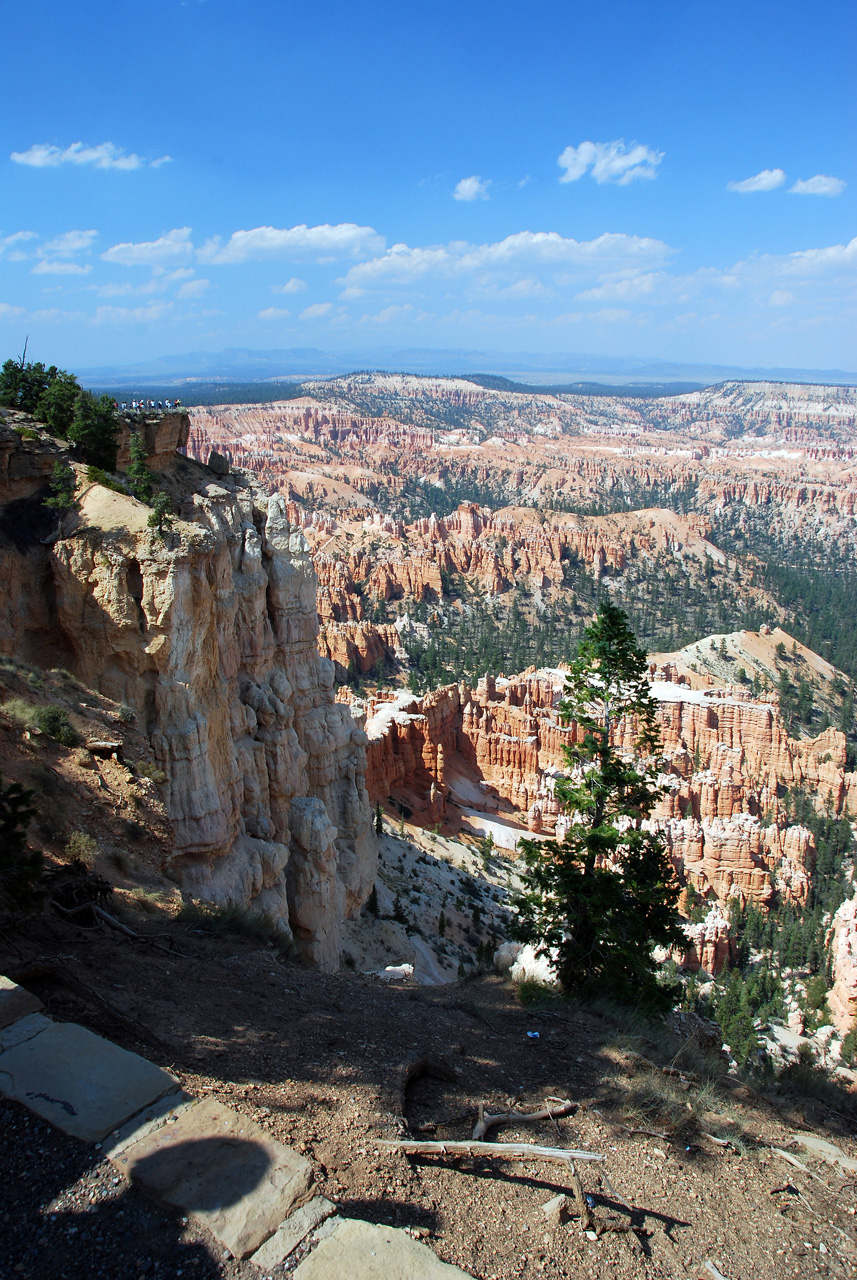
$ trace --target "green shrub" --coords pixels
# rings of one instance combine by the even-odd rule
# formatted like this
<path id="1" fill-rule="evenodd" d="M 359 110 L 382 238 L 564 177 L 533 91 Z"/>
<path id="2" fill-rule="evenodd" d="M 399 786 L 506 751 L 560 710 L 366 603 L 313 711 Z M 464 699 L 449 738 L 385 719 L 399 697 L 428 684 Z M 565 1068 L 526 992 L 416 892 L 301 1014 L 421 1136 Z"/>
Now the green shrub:
<path id="1" fill-rule="evenodd" d="M 171 529 L 173 524 L 172 506 L 169 495 L 162 491 L 155 496 L 152 510 L 149 515 L 147 521 L 148 527 L 154 530 L 162 537 L 165 531 Z"/>
<path id="2" fill-rule="evenodd" d="M 136 771 L 139 776 L 159 784 L 166 782 L 166 776 L 164 772 L 153 763 L 142 761 L 136 763 Z"/>
<path id="3" fill-rule="evenodd" d="M 87 468 L 87 479 L 92 484 L 96 484 L 115 492 L 126 494 L 127 491 L 124 485 L 103 469 L 97 466 L 91 465 Z"/>
<path id="4" fill-rule="evenodd" d="M 93 868 L 98 858 L 100 850 L 97 840 L 90 834 L 78 829 L 71 834 L 66 842 L 65 852 L 69 861 L 80 861 L 89 871 Z"/>
<path id="5" fill-rule="evenodd" d="M 32 729 L 37 727 L 36 718 L 36 706 L 22 699 L 14 697 L 2 704 L 2 711 L 14 722 L 24 728 Z"/>
<path id="6" fill-rule="evenodd" d="M 841 1046 L 841 1060 L 843 1064 L 850 1067 L 854 1065 L 857 1060 L 857 1028 L 852 1028 L 843 1039 Z"/>
<path id="7" fill-rule="evenodd" d="M 175 917 L 181 922 L 202 932 L 217 936 L 227 933 L 237 934 L 248 938 L 272 942 L 283 935 L 277 924 L 261 912 L 237 906 L 219 906 L 197 902 L 185 902 Z"/>
<path id="8" fill-rule="evenodd" d="M 40 730 L 54 739 L 62 746 L 70 748 L 78 745 L 80 741 L 80 736 L 71 724 L 66 711 L 55 704 L 50 704 L 35 709 L 35 719 L 36 725 Z"/>

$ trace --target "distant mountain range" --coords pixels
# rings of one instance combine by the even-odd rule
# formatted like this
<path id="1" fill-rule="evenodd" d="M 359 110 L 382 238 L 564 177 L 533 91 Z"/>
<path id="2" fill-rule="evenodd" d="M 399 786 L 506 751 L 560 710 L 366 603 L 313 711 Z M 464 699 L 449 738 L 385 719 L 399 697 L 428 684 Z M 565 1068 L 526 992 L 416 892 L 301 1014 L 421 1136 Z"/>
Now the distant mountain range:
<path id="1" fill-rule="evenodd" d="M 834 369 L 750 368 L 728 365 L 682 363 L 650 359 L 587 355 L 573 352 L 544 355 L 499 353 L 474 350 L 413 348 L 334 352 L 311 348 L 269 350 L 231 348 L 216 352 L 201 351 L 161 357 L 133 365 L 88 368 L 75 371 L 88 384 L 113 387 L 173 386 L 200 381 L 246 381 L 338 376 L 358 369 L 432 375 L 494 374 L 533 384 L 581 383 L 679 383 L 705 386 L 728 380 L 762 380 L 857 385 L 857 373 Z"/>

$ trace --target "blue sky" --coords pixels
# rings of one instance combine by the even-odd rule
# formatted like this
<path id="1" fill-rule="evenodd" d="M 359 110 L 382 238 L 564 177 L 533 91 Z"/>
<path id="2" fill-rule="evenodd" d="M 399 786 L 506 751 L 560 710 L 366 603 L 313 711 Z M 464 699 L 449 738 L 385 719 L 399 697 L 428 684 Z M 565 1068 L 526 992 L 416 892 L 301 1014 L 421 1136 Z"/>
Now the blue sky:
<path id="1" fill-rule="evenodd" d="M 4 354 L 17 351 L 28 333 L 32 355 L 72 366 L 126 362 L 181 351 L 316 346 L 333 351 L 415 346 L 547 353 L 569 351 L 752 365 L 857 369 L 857 178 L 853 74 L 857 17 L 847 2 L 602 3 L 436 0 L 430 5 L 382 2 L 294 4 L 278 0 L 78 0 L 6 0 L 7 45 L 0 124 L 0 333 Z"/>

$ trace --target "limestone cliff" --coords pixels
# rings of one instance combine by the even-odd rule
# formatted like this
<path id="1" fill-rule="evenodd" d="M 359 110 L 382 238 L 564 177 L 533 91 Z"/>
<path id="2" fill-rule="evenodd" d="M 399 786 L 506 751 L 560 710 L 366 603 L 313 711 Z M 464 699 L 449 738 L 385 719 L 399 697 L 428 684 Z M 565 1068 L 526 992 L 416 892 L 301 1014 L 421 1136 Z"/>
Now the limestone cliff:
<path id="1" fill-rule="evenodd" d="M 377 851 L 364 779 L 366 738 L 346 707 L 335 701 L 333 663 L 317 653 L 316 581 L 304 536 L 290 525 L 281 498 L 268 498 L 239 475 L 218 476 L 174 452 L 187 438 L 187 419 L 176 415 L 145 434 L 152 462 L 160 467 L 159 485 L 168 491 L 180 516 L 163 538 L 147 527 L 148 509 L 130 497 L 87 482 L 82 467 L 79 510 L 59 539 L 46 546 L 37 536 L 11 538 L 10 505 L 35 521 L 41 509 L 37 482 L 0 491 L 0 568 L 0 650 L 22 659 L 59 662 L 90 686 L 133 709 L 166 776 L 164 798 L 175 836 L 170 868 L 188 894 L 211 901 L 257 908 L 292 932 L 297 949 L 310 962 L 330 971 L 338 965 L 340 924 L 366 899 L 374 882 Z M 12 460 L 22 450 L 11 441 Z"/>

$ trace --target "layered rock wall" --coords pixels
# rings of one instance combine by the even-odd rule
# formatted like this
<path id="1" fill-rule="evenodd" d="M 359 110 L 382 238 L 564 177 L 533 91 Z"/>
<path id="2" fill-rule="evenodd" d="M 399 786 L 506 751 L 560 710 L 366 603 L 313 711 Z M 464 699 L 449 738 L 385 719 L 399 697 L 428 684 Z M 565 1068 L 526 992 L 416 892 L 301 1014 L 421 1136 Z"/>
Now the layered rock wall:
<path id="1" fill-rule="evenodd" d="M 0 650 L 20 655 L 28 633 L 43 620 L 67 666 L 85 683 L 134 710 L 166 776 L 165 799 L 175 835 L 170 867 L 186 891 L 199 898 L 258 909 L 292 934 L 305 959 L 328 970 L 338 966 L 340 923 L 358 910 L 374 884 L 377 850 L 364 778 L 366 736 L 334 694 L 334 663 L 317 653 L 316 581 L 305 538 L 290 525 L 282 498 L 268 498 L 232 475 L 216 485 L 204 468 L 174 456 L 168 473 L 159 477 L 181 514 L 163 538 L 147 527 L 148 509 L 127 496 L 85 484 L 73 530 L 48 546 L 38 542 L 24 554 L 6 538 L 0 548 L 0 577 L 16 588 L 0 610 Z M 150 442 L 157 456 L 164 428 Z"/>
<path id="2" fill-rule="evenodd" d="M 836 812 L 848 812 L 853 776 L 845 773 L 845 742 L 840 732 L 828 729 L 813 740 L 796 741 L 787 735 L 776 702 L 755 703 L 743 690 L 721 689 L 701 691 L 664 679 L 653 680 L 666 763 L 665 792 L 651 819 L 664 834 L 682 879 L 712 901 L 770 903 L 776 895 L 800 905 L 807 901 L 816 851 L 810 830 L 791 821 L 781 799 L 784 788 L 803 786 L 824 806 L 829 796 Z M 434 806 L 468 792 L 482 798 L 482 808 L 499 808 L 524 819 L 533 833 L 562 833 L 564 820 L 553 792 L 554 779 L 566 769 L 563 746 L 576 735 L 575 725 L 561 725 L 557 709 L 563 682 L 562 671 L 534 671 L 508 680 L 487 678 L 475 688 L 453 684 L 422 698 L 401 694 L 393 701 L 372 700 L 367 708 L 369 743 L 367 782 L 373 800 L 399 791 L 426 796 L 434 785 Z M 614 730 L 615 745 L 631 749 L 634 725 L 621 721 Z"/>

